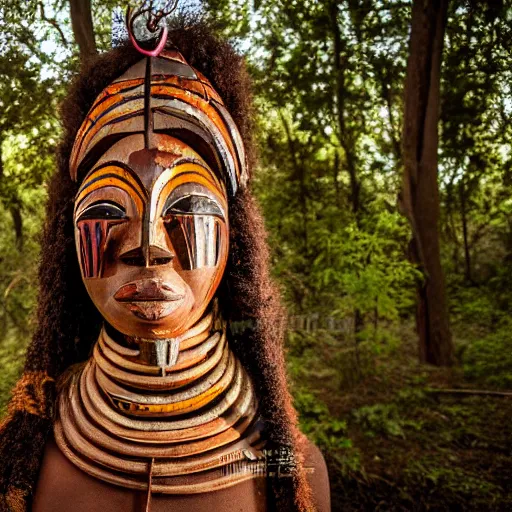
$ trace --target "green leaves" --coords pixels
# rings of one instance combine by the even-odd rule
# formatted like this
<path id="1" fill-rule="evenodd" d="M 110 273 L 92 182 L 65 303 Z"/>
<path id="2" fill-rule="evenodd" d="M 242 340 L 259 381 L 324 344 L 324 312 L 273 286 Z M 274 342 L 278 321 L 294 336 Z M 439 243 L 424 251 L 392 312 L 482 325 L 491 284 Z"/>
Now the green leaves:
<path id="1" fill-rule="evenodd" d="M 408 228 L 403 218 L 397 214 L 392 214 L 384 210 L 379 212 L 376 207 L 374 214 L 366 218 L 364 227 L 358 227 L 355 222 L 341 227 L 334 233 L 324 230 L 319 235 L 316 248 L 320 254 L 312 263 L 311 270 L 317 293 L 331 295 L 336 310 L 349 314 L 351 310 L 358 309 L 363 315 L 376 313 L 380 319 L 396 320 L 401 312 L 406 312 L 414 303 L 413 291 L 416 280 L 421 279 L 421 275 L 406 259 L 406 246 L 408 238 Z"/>
<path id="2" fill-rule="evenodd" d="M 467 378 L 476 381 L 486 386 L 508 389 L 512 388 L 512 339 L 510 335 L 511 323 L 508 319 L 495 332 L 476 340 L 469 341 L 465 346 L 462 355 L 464 373 Z"/>
<path id="3" fill-rule="evenodd" d="M 401 417 L 398 408 L 395 404 L 377 404 L 375 405 L 362 407 L 353 412 L 354 417 L 356 422 L 360 424 L 368 436 L 374 436 L 378 434 L 382 434 L 391 437 L 398 437 L 405 438 L 404 425 L 404 421 Z"/>
<path id="4" fill-rule="evenodd" d="M 301 417 L 301 430 L 314 442 L 320 447 L 325 450 L 338 450 L 352 447 L 352 442 L 347 436 L 347 423 L 331 416 L 327 407 L 324 403 L 311 393 L 302 389 L 298 389 L 295 394 L 294 404 Z"/>

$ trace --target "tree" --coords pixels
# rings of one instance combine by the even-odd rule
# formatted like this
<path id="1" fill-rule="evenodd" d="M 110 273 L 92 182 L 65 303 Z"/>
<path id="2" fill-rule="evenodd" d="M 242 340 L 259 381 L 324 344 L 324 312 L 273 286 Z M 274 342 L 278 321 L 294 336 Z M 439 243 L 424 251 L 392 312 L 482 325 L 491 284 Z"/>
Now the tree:
<path id="1" fill-rule="evenodd" d="M 42 52 L 37 35 L 36 21 L 39 13 L 38 2 L 30 1 L 21 9 L 16 9 L 14 5 L 9 9 L 5 6 L 0 6 L 0 15 L 5 24 L 2 36 L 2 52 L 0 56 L 0 96 L 2 108 L 0 116 L 0 200 L 5 208 L 11 213 L 13 229 L 17 247 L 21 252 L 24 240 L 23 217 L 22 213 L 24 208 L 22 196 L 23 190 L 42 183 L 46 175 L 44 168 L 33 167 L 12 169 L 5 165 L 4 145 L 17 136 L 38 134 L 37 141 L 39 154 L 43 159 L 53 148 L 48 139 L 52 137 L 46 127 L 53 119 L 58 94 L 51 79 L 41 77 L 43 67 L 48 74 L 51 69 L 51 56 Z M 19 159 L 24 161 L 24 155 L 20 153 Z"/>
<path id="2" fill-rule="evenodd" d="M 255 3 L 253 11 L 244 1 L 208 0 L 207 4 L 215 21 L 223 23 L 225 34 L 243 40 L 255 82 L 260 118 L 261 167 L 258 171 L 257 189 L 273 238 L 275 271 L 285 285 L 291 311 L 298 314 L 338 315 L 350 319 L 358 342 L 368 338 L 364 325 L 378 325 L 378 316 L 409 303 L 409 292 L 403 292 L 403 303 L 394 292 L 415 272 L 404 260 L 405 250 L 402 236 L 387 247 L 381 236 L 380 227 L 386 225 L 387 233 L 403 233 L 403 226 L 395 215 L 386 216 L 394 207 L 398 185 L 397 169 L 401 167 L 400 134 L 403 86 L 407 54 L 405 48 L 409 19 L 407 4 L 397 1 L 339 1 L 333 0 L 288 2 L 265 0 Z M 393 308 L 381 307 L 385 287 L 393 297 Z M 385 246 L 388 256 L 387 264 L 382 261 L 380 251 Z"/>
<path id="3" fill-rule="evenodd" d="M 494 258 L 489 258 L 489 236 L 507 221 L 503 208 L 511 193 L 507 181 L 510 165 L 508 150 L 511 134 L 507 87 L 511 77 L 512 54 L 511 29 L 507 16 L 507 7 L 499 2 L 466 4 L 454 2 L 450 5 L 442 76 L 441 121 L 442 138 L 440 142 L 441 160 L 441 179 L 445 184 L 442 196 L 445 205 L 442 226 L 445 236 L 445 245 L 451 247 L 451 261 L 445 263 L 457 280 L 463 272 L 463 284 L 475 287 L 485 283 L 489 278 L 489 271 Z M 495 255 L 500 253 L 493 247 Z"/>
<path id="4" fill-rule="evenodd" d="M 69 0 L 72 25 L 73 32 L 75 40 L 79 48 L 81 61 L 85 61 L 97 54 L 92 14 L 91 9 L 91 0 Z"/>
<path id="5" fill-rule="evenodd" d="M 403 206 L 412 227 L 411 259 L 422 269 L 425 279 L 418 285 L 416 322 L 419 339 L 419 355 L 422 362 L 443 366 L 451 365 L 454 361 L 454 350 L 450 330 L 444 276 L 440 258 L 439 235 L 438 225 L 440 212 L 438 177 L 438 129 L 441 62 L 447 15 L 448 0 L 413 0 L 411 31 L 405 90 L 405 101 L 403 143 L 404 173 Z"/>

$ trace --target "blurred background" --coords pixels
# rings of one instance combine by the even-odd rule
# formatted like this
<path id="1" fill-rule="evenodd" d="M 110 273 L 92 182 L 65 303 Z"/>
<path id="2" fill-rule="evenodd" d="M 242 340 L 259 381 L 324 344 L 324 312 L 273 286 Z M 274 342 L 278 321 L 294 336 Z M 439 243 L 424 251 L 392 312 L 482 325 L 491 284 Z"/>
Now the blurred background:
<path id="1" fill-rule="evenodd" d="M 446 11 L 445 0 L 406 1 L 393 0 L 210 0 L 179 3 L 192 13 L 200 9 L 246 56 L 254 83 L 259 161 L 255 185 L 269 231 L 274 276 L 281 285 L 290 316 L 287 345 L 289 375 L 303 431 L 323 450 L 329 469 L 334 510 L 510 510 L 512 501 L 512 216 L 512 80 L 512 2 L 504 1 L 451 0 Z M 79 0 L 0 0 L 0 405 L 3 416 L 12 385 L 21 373 L 25 349 L 34 326 L 40 229 L 44 219 L 45 183 L 54 168 L 54 150 L 59 139 L 58 104 L 80 62 L 111 47 L 112 19 L 121 17 L 127 2 Z"/>

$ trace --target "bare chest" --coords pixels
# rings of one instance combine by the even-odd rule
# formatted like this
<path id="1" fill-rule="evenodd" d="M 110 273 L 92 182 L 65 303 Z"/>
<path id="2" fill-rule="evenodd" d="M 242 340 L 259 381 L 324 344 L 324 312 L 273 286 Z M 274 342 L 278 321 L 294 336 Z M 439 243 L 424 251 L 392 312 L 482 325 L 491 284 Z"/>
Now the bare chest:
<path id="1" fill-rule="evenodd" d="M 51 438 L 47 443 L 32 507 L 32 512 L 142 512 L 146 511 L 147 493 L 114 486 L 90 476 L 73 465 L 60 451 Z M 177 496 L 156 494 L 151 495 L 150 512 L 174 512 L 181 510 L 188 512 L 211 512 L 222 511 L 267 512 L 265 479 L 260 478 L 243 482 L 229 488 L 201 494 Z"/>

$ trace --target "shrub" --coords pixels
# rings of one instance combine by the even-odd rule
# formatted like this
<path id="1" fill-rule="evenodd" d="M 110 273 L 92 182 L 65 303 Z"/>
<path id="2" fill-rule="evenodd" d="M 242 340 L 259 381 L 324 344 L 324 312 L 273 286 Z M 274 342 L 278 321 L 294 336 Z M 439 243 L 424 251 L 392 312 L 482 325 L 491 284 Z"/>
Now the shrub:
<path id="1" fill-rule="evenodd" d="M 485 384 L 502 388 L 508 388 L 512 387 L 512 339 L 511 334 L 512 326 L 512 322 L 505 322 L 497 331 L 482 338 L 468 344 L 462 355 L 463 368 L 465 376 L 469 379 L 476 380 Z"/>

